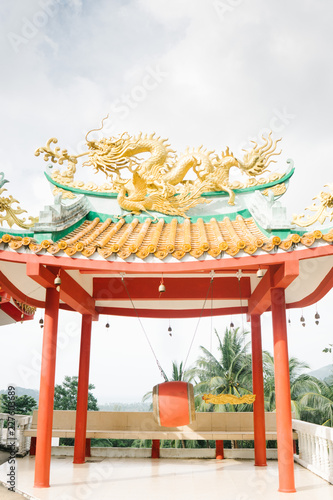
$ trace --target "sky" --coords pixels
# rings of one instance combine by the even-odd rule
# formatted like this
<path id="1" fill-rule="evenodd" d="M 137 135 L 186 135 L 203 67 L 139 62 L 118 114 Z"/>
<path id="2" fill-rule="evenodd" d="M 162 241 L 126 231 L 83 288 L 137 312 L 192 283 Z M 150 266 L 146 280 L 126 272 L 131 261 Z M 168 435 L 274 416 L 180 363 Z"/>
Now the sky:
<path id="1" fill-rule="evenodd" d="M 2 0 L 0 4 L 0 54 L 3 67 L 0 83 L 0 147 L 1 169 L 9 181 L 7 189 L 31 215 L 36 216 L 45 205 L 52 204 L 53 198 L 43 174 L 46 163 L 33 152 L 51 137 L 58 137 L 59 146 L 77 154 L 84 151 L 84 138 L 87 131 L 100 126 L 102 118 L 109 114 L 103 132 L 108 137 L 124 132 L 156 132 L 169 140 L 173 148 L 180 153 L 188 146 L 203 145 L 220 153 L 227 145 L 237 155 L 254 140 L 271 129 L 275 138 L 282 137 L 282 152 L 275 170 L 285 171 L 287 158 L 293 158 L 296 169 L 287 193 L 282 197 L 290 215 L 301 212 L 332 178 L 331 144 L 333 135 L 332 106 L 333 102 L 331 54 L 333 50 L 333 5 L 331 1 L 299 0 L 252 0 L 139 0 L 135 1 L 97 0 Z M 143 395 L 162 379 L 136 318 L 102 318 L 93 327 L 90 381 L 96 386 L 95 393 L 99 401 L 140 401 Z M 38 311 L 34 322 L 4 327 L 0 333 L 2 355 L 0 367 L 0 389 L 11 383 L 32 388 L 39 388 L 39 356 L 43 334 L 37 323 L 42 313 Z M 314 323 L 315 306 L 304 309 L 306 328 L 300 325 L 301 311 L 291 311 L 289 330 L 289 351 L 315 369 L 333 361 L 321 350 L 332 341 L 332 292 L 317 305 L 322 319 L 317 327 Z M 170 318 L 174 336 L 168 336 L 169 320 L 142 320 L 165 372 L 170 373 L 172 360 L 181 362 L 186 356 L 198 320 L 174 320 Z M 56 383 L 61 383 L 65 375 L 77 375 L 80 331 L 79 315 L 61 311 L 60 320 Z M 202 319 L 189 356 L 189 366 L 198 357 L 200 344 L 216 350 L 214 327 L 222 334 L 231 318 Z M 271 318 L 267 313 L 262 318 L 264 348 L 272 351 Z M 236 325 L 248 327 L 244 318 L 233 318 Z M 111 328 L 104 328 L 108 320 Z"/>

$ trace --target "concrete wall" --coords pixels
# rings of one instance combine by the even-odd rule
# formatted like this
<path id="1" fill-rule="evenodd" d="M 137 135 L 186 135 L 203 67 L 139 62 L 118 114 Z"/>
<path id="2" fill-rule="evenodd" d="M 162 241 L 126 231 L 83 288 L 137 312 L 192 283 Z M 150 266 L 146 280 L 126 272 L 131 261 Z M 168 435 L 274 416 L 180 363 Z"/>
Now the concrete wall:
<path id="1" fill-rule="evenodd" d="M 91 447 L 91 457 L 124 458 L 151 458 L 151 448 L 129 448 L 97 447 Z M 187 448 L 160 448 L 160 458 L 174 458 L 183 459 L 194 458 L 215 459 L 215 448 L 201 448 L 197 449 Z M 254 459 L 254 449 L 225 449 L 224 452 L 225 458 L 236 459 Z M 66 446 L 61 446 L 59 447 L 52 447 L 52 456 L 74 456 L 74 447 Z M 267 459 L 277 459 L 277 449 L 267 449 Z"/>

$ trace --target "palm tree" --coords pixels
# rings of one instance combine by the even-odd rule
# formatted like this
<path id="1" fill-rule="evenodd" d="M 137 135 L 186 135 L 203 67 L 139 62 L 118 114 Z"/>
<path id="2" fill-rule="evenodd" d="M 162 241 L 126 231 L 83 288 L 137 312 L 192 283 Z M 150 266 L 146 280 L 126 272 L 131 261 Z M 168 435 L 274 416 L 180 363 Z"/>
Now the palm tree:
<path id="1" fill-rule="evenodd" d="M 289 360 L 290 392 L 291 392 L 291 404 L 292 410 L 295 414 L 295 419 L 303 419 L 306 408 L 304 407 L 303 396 L 308 393 L 312 393 L 316 394 L 320 393 L 320 381 L 316 378 L 310 375 L 303 373 L 303 370 L 309 369 L 309 365 L 306 363 L 292 356 Z M 274 362 L 273 356 L 265 351 L 263 353 L 264 379 L 265 405 L 265 411 L 274 411 L 276 407 L 275 396 Z"/>
<path id="2" fill-rule="evenodd" d="M 173 361 L 172 364 L 172 379 L 167 381 L 189 381 L 190 376 L 188 372 L 188 371 L 183 372 L 183 362 L 180 362 L 179 367 L 177 363 L 178 362 Z"/>
<path id="3" fill-rule="evenodd" d="M 166 382 L 173 381 L 183 381 L 190 382 L 192 378 L 192 373 L 191 375 L 190 370 L 183 370 L 183 361 L 178 365 L 177 361 L 173 361 L 172 364 L 172 374 L 171 378 L 167 377 L 166 378 Z M 150 401 L 151 403 L 151 410 L 152 408 L 152 391 L 149 391 L 143 396 L 142 401 L 145 402 Z"/>
<path id="4" fill-rule="evenodd" d="M 315 423 L 333 427 L 333 384 L 331 379 L 326 381 L 318 381 L 320 391 L 315 391 L 304 393 L 300 399 L 300 403 L 303 407 L 303 419 Z"/>
<path id="5" fill-rule="evenodd" d="M 245 343 L 245 336 L 248 332 L 241 332 L 239 328 L 231 329 L 226 328 L 223 340 L 215 330 L 218 341 L 219 356 L 215 357 L 209 350 L 202 346 L 200 348 L 203 354 L 196 362 L 196 366 L 189 371 L 192 376 L 200 379 L 195 386 L 196 400 L 197 411 L 245 411 L 249 409 L 250 405 L 217 405 L 213 406 L 202 402 L 202 395 L 205 393 L 220 394 L 232 394 L 238 396 L 250 393 L 252 392 L 252 380 L 251 357 L 247 352 L 249 343 Z"/>

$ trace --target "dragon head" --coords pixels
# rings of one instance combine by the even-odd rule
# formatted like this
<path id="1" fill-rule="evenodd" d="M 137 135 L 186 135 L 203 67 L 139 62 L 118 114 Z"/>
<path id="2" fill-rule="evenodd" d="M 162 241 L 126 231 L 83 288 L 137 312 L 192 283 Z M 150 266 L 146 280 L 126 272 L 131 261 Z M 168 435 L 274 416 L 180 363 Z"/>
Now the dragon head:
<path id="1" fill-rule="evenodd" d="M 281 154 L 281 150 L 278 152 L 276 152 L 277 143 L 282 140 L 280 139 L 273 141 L 272 137 L 272 132 L 269 132 L 267 139 L 263 135 L 262 137 L 264 144 L 259 147 L 256 141 L 251 141 L 254 145 L 250 151 L 244 150 L 245 152 L 243 159 L 243 161 L 239 161 L 239 165 L 240 169 L 248 175 L 253 177 L 263 173 L 267 171 L 270 163 L 276 163 L 276 160 L 273 160 L 272 157 Z"/>

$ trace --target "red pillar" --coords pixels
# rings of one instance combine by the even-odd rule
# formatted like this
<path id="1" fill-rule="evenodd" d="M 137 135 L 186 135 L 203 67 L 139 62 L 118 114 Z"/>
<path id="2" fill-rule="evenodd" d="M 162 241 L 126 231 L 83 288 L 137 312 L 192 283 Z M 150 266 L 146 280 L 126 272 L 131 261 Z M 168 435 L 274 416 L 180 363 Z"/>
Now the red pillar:
<path id="1" fill-rule="evenodd" d="M 251 315 L 251 329 L 252 351 L 252 367 L 253 393 L 257 396 L 253 405 L 254 431 L 255 461 L 255 466 L 266 466 L 266 447 L 265 424 L 264 390 L 263 377 L 262 348 L 260 315 Z"/>
<path id="2" fill-rule="evenodd" d="M 217 460 L 221 460 L 224 459 L 224 444 L 223 440 L 216 440 L 216 458 Z"/>
<path id="3" fill-rule="evenodd" d="M 91 457 L 91 438 L 87 438 L 89 439 L 86 439 L 85 450 L 85 457 L 87 458 Z"/>
<path id="4" fill-rule="evenodd" d="M 30 449 L 29 452 L 30 456 L 35 456 L 36 454 L 36 437 L 31 437 Z"/>
<path id="5" fill-rule="evenodd" d="M 53 415 L 56 354 L 59 301 L 59 294 L 54 287 L 46 290 L 46 302 L 44 324 L 40 386 L 37 428 L 36 458 L 35 461 L 35 479 L 34 486 L 43 488 L 50 486 L 49 481 L 50 473 L 51 451 L 52 427 Z"/>
<path id="6" fill-rule="evenodd" d="M 276 398 L 277 441 L 278 445 L 279 490 L 281 492 L 295 492 L 293 445 L 291 407 L 289 364 L 285 307 L 285 300 L 284 289 L 280 288 L 271 289 L 271 304 L 273 327 L 274 351 L 275 392 Z"/>
<path id="7" fill-rule="evenodd" d="M 151 458 L 160 458 L 160 440 L 154 440 L 153 438 L 152 443 L 152 453 Z"/>
<path id="8" fill-rule="evenodd" d="M 81 464 L 85 463 L 86 439 L 87 416 L 88 400 L 89 376 L 90 354 L 91 336 L 92 316 L 86 314 L 82 316 L 81 336 L 80 355 L 78 381 L 77 403 L 76 412 L 75 440 L 74 447 L 74 464 Z"/>

